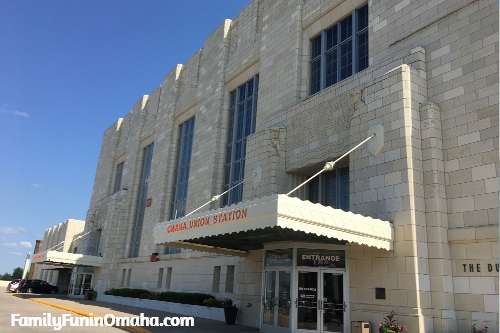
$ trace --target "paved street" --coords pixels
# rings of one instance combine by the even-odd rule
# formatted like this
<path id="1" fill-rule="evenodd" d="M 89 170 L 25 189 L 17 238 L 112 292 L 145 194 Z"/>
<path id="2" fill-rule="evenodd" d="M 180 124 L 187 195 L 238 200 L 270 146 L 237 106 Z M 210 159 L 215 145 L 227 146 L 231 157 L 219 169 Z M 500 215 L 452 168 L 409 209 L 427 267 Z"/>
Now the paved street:
<path id="1" fill-rule="evenodd" d="M 6 286 L 3 284 L 0 285 L 0 332 L 23 333 L 42 333 L 53 332 L 90 333 L 116 333 L 123 332 L 123 330 L 112 327 L 64 327 L 59 331 L 53 329 L 53 327 L 29 327 L 11 326 L 11 314 L 19 314 L 26 317 L 43 317 L 45 313 L 50 313 L 53 317 L 57 316 L 58 317 L 68 313 L 74 316 L 79 317 L 76 314 L 41 304 L 25 299 L 14 296 L 9 292 L 5 291 Z"/>
<path id="2" fill-rule="evenodd" d="M 9 332 L 19 333 L 30 332 L 54 332 L 53 327 L 11 327 L 11 314 L 21 314 L 21 316 L 34 317 L 43 317 L 45 313 L 50 313 L 53 317 L 68 313 L 75 317 L 79 317 L 77 314 L 32 301 L 30 298 L 54 304 L 58 306 L 103 316 L 107 314 L 123 317 L 139 316 L 141 312 L 147 317 L 158 317 L 161 319 L 168 316 L 171 317 L 179 315 L 164 312 L 114 304 L 96 301 L 69 299 L 64 295 L 51 295 L 21 294 L 18 296 L 14 296 L 9 292 L 4 291 L 7 284 L 0 282 L 0 331 L 4 331 L 7 328 Z M 199 318 L 195 318 L 194 323 L 195 327 L 145 327 L 144 333 L 148 331 L 152 333 L 202 333 L 221 332 L 228 331 L 237 333 L 242 332 L 258 332 L 259 329 L 240 325 L 228 326 L 223 322 Z M 63 327 L 59 332 L 83 333 L 86 332 L 96 333 L 105 332 L 123 332 L 123 329 L 111 327 Z"/>

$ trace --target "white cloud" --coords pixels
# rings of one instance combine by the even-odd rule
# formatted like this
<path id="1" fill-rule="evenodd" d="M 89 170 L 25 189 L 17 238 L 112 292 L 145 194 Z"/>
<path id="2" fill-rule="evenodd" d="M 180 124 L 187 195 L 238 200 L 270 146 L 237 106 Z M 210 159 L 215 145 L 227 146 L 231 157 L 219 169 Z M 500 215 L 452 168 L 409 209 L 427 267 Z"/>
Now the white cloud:
<path id="1" fill-rule="evenodd" d="M 26 229 L 19 227 L 0 227 L 0 234 L 16 234 L 21 232 L 25 232 L 26 230 Z"/>
<path id="2" fill-rule="evenodd" d="M 20 241 L 20 246 L 23 247 L 28 248 L 32 248 L 32 244 L 31 243 L 26 241 L 22 241 L 21 243 Z"/>
<path id="3" fill-rule="evenodd" d="M 36 188 L 41 188 L 42 186 L 42 185 L 35 183 L 33 183 L 32 186 Z"/>
<path id="4" fill-rule="evenodd" d="M 13 249 L 18 248 L 18 245 L 15 243 L 5 243 L 2 245 L 8 248 L 12 248 Z"/>
<path id="5" fill-rule="evenodd" d="M 0 113 L 6 114 L 10 114 L 16 116 L 27 118 L 29 117 L 28 113 L 14 110 L 9 110 L 2 107 L 0 107 Z"/>
<path id="6" fill-rule="evenodd" d="M 23 255 L 23 253 L 17 252 L 9 252 L 10 254 L 19 255 Z"/>

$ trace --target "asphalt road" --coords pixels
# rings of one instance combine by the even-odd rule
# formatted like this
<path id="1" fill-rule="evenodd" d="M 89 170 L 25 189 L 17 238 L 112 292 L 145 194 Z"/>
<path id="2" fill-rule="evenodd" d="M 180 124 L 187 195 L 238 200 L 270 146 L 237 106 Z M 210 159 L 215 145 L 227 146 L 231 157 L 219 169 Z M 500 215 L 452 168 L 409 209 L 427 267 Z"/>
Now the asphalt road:
<path id="1" fill-rule="evenodd" d="M 59 307 L 72 309 L 101 316 L 111 314 L 117 317 L 136 317 L 143 313 L 147 317 L 156 317 L 161 318 L 179 316 L 177 314 L 109 303 L 104 302 L 73 299 L 69 299 L 64 295 L 57 295 L 19 294 L 15 296 L 5 290 L 7 284 L 0 280 L 0 332 L 69 332 L 73 333 L 88 332 L 92 333 L 109 332 L 131 332 L 129 330 L 113 327 L 96 327 L 82 326 L 78 327 L 70 326 L 62 327 L 61 330 L 56 330 L 52 327 L 29 327 L 11 326 L 11 314 L 19 314 L 24 317 L 47 317 L 48 312 L 53 317 L 60 317 L 64 314 L 70 314 L 72 318 L 83 318 L 77 314 L 30 300 L 30 298 L 49 303 Z M 194 317 L 194 326 L 190 327 L 165 327 L 152 326 L 136 327 L 136 332 L 147 333 L 217 333 L 221 332 L 242 333 L 258 333 L 258 328 L 239 325 L 227 326 L 224 322 Z"/>
<path id="2" fill-rule="evenodd" d="M 112 327 L 67 327 L 62 327 L 61 330 L 54 330 L 54 327 L 21 327 L 16 322 L 16 326 L 11 326 L 11 320 L 12 314 L 19 314 L 24 317 L 43 317 L 50 313 L 52 317 L 60 317 L 64 314 L 69 314 L 73 317 L 81 317 L 76 314 L 51 307 L 25 299 L 12 296 L 12 293 L 5 291 L 6 286 L 3 284 L 0 285 L 0 332 L 19 333 L 38 333 L 55 332 L 88 333 L 118 333 L 125 332 L 124 330 Z"/>

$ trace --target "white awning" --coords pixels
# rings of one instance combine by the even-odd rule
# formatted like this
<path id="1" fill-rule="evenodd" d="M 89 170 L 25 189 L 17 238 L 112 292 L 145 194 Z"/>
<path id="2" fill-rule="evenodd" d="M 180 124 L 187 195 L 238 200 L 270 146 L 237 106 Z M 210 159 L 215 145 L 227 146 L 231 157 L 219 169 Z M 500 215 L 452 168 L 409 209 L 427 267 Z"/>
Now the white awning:
<path id="1" fill-rule="evenodd" d="M 37 264 L 53 265 L 62 266 L 101 266 L 102 262 L 102 257 L 78 254 L 68 253 L 56 251 L 46 251 L 34 254 L 31 262 Z"/>
<path id="2" fill-rule="evenodd" d="M 388 250 L 393 249 L 394 231 L 392 223 L 317 204 L 280 194 L 253 200 L 215 210 L 199 213 L 186 217 L 161 223 L 154 228 L 154 236 L 155 244 L 168 244 L 173 246 L 213 252 L 226 253 L 231 252 L 243 254 L 252 248 L 253 244 L 279 241 L 294 240 L 289 238 L 307 239 L 313 241 L 332 240 L 362 244 Z"/>

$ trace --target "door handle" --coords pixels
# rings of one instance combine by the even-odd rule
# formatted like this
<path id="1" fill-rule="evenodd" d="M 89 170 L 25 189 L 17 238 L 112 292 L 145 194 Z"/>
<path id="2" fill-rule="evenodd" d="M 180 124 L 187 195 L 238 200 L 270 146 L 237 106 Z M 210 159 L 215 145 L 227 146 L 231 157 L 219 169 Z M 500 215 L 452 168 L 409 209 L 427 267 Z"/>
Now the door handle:
<path id="1" fill-rule="evenodd" d="M 294 304 L 295 302 L 295 307 L 298 308 L 298 300 L 296 297 Z"/>
<path id="2" fill-rule="evenodd" d="M 345 313 L 347 306 L 345 302 L 344 300 L 343 303 L 343 310 Z"/>
<path id="3" fill-rule="evenodd" d="M 322 304 L 323 306 L 322 301 L 321 299 L 317 301 L 317 304 L 318 310 L 322 311 L 323 309 L 323 308 Z"/>

